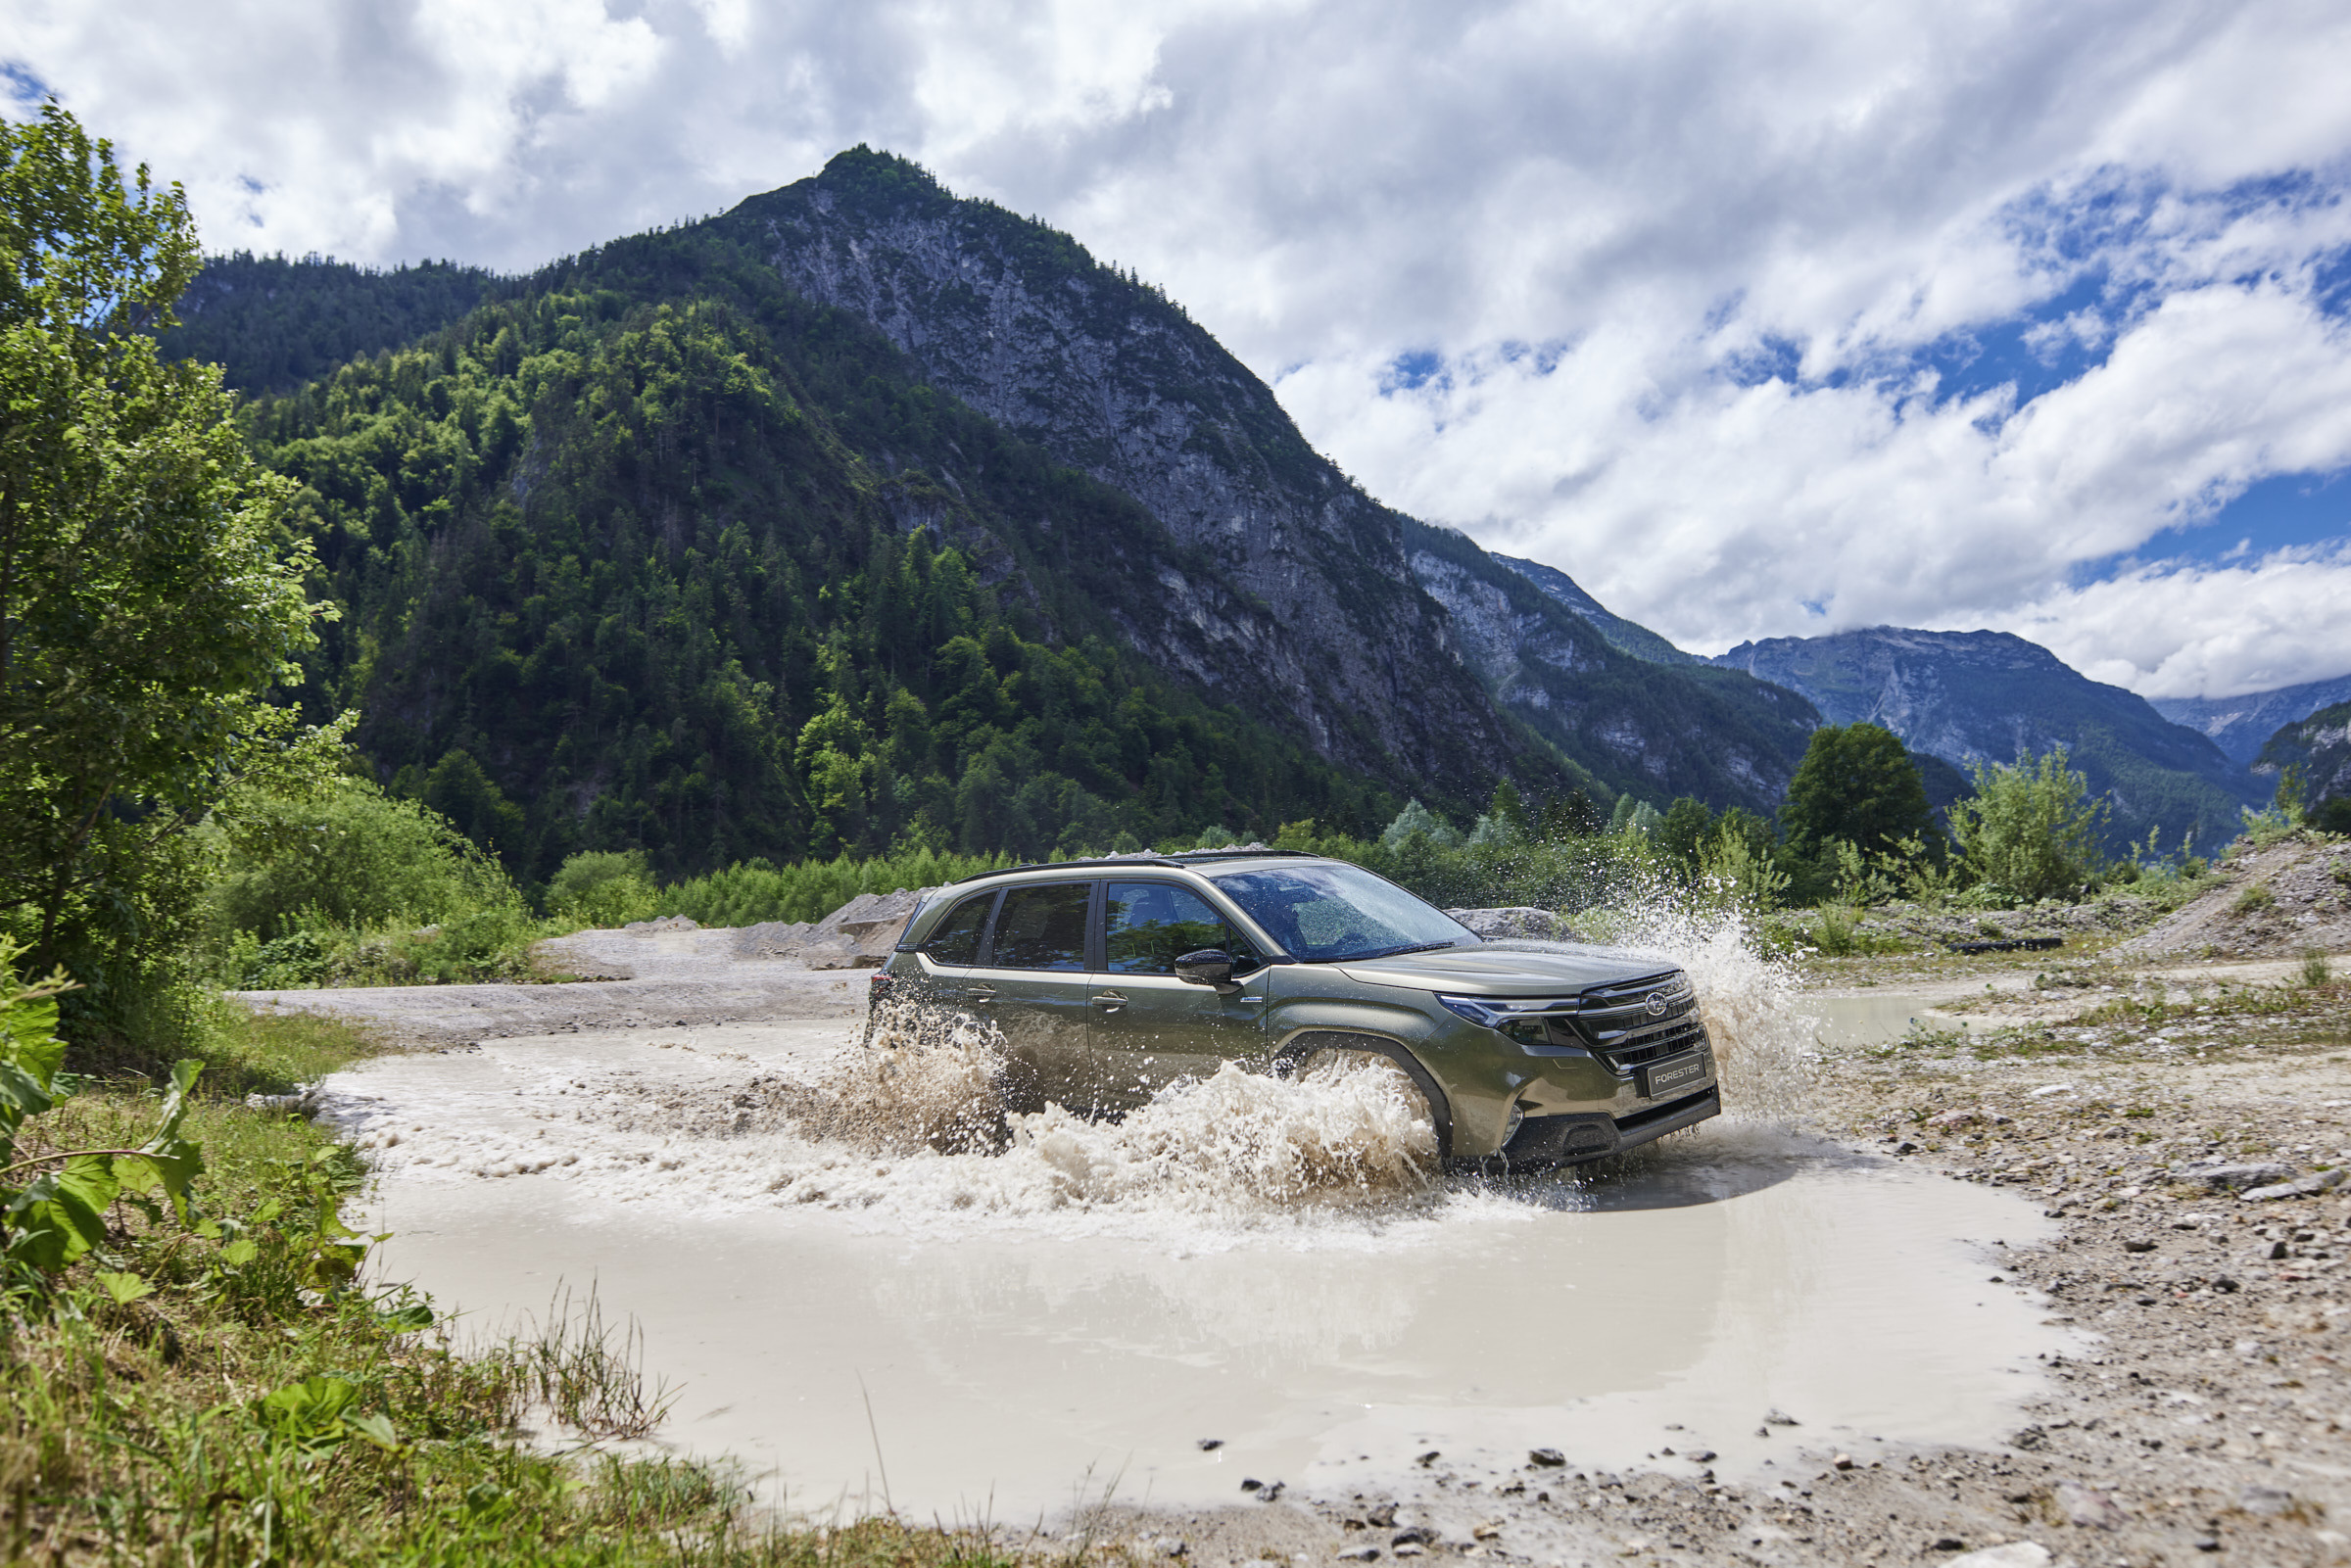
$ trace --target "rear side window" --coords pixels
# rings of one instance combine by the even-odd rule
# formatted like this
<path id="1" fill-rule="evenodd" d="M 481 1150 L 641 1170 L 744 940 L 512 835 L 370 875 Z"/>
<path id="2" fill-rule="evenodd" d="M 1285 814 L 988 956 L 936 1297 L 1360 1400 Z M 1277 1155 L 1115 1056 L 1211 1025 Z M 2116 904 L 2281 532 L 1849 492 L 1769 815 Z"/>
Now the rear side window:
<path id="1" fill-rule="evenodd" d="M 988 962 L 989 968 L 1083 972 L 1086 967 L 1086 927 L 1093 884 L 1084 882 L 1012 887 L 1005 892 Z"/>
<path id="2" fill-rule="evenodd" d="M 992 890 L 968 897 L 951 910 L 926 944 L 924 950 L 935 963 L 944 966 L 970 967 L 978 963 L 981 938 L 998 894 Z"/>
<path id="3" fill-rule="evenodd" d="M 1111 881 L 1106 887 L 1105 924 L 1108 972 L 1121 974 L 1172 975 L 1176 956 L 1205 949 L 1224 949 L 1247 963 L 1241 939 L 1213 906 L 1187 888 L 1156 881 Z"/>

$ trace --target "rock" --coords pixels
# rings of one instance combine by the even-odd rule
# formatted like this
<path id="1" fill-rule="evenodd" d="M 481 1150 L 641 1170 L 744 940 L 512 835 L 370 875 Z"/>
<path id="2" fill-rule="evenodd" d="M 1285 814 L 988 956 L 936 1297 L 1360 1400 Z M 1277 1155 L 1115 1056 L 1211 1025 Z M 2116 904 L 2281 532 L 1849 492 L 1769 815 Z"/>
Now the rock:
<path id="1" fill-rule="evenodd" d="M 1428 1450 L 1416 1456 L 1415 1462 L 1421 1467 L 1425 1468 L 1433 1464 L 1435 1460 L 1441 1456 L 1440 1450 Z"/>
<path id="2" fill-rule="evenodd" d="M 2157 1244 L 2151 1239 L 2140 1237 L 2125 1238 L 2122 1246 L 2127 1253 L 2140 1254 L 2148 1253 L 2155 1250 Z"/>
<path id="3" fill-rule="evenodd" d="M 2034 1542 L 2018 1542 L 1979 1549 L 1949 1560 L 1944 1568 L 2046 1568 L 2052 1561 L 2052 1552 Z"/>
<path id="4" fill-rule="evenodd" d="M 2043 1448 L 2047 1442 L 2045 1430 L 2038 1425 L 2028 1425 L 2010 1436 L 2009 1445 L 2018 1449 L 2030 1450 Z"/>
<path id="5" fill-rule="evenodd" d="M 1285 1483 L 1275 1480 L 1265 1484 L 1257 1491 L 1257 1499 L 1262 1502 L 1271 1502 L 1277 1499 L 1285 1490 Z"/>
<path id="6" fill-rule="evenodd" d="M 2054 1489 L 2055 1506 L 2076 1527 L 2118 1532 L 2128 1521 L 2128 1515 L 2112 1497 L 2087 1486 L 2072 1481 L 2062 1481 Z"/>
<path id="7" fill-rule="evenodd" d="M 688 932 L 700 929 L 698 923 L 688 917 L 679 915 L 647 921 L 629 923 L 621 928 L 625 933 L 642 936 L 648 936 L 669 932 Z"/>
<path id="8" fill-rule="evenodd" d="M 1260 1491 L 1264 1484 L 1255 1478 L 1244 1478 L 1239 1484 L 1239 1489 L 1246 1493 L 1254 1493 Z"/>
<path id="9" fill-rule="evenodd" d="M 1848 1454 L 1839 1453 L 1834 1456 L 1832 1463 L 1835 1469 L 1839 1471 L 1849 1471 L 1855 1468 L 1855 1462 Z"/>
<path id="10" fill-rule="evenodd" d="M 1563 923 L 1552 912 L 1530 907 L 1446 910 L 1447 914 L 1484 938 L 1557 940 L 1567 934 Z"/>
<path id="11" fill-rule="evenodd" d="M 2240 1493 L 2238 1504 L 2245 1512 L 2264 1517 L 2278 1517 L 2292 1511 L 2295 1500 L 2290 1493 L 2280 1489 L 2254 1484 L 2245 1486 Z"/>
<path id="12" fill-rule="evenodd" d="M 1425 1545 L 1435 1538 L 1427 1527 L 1415 1525 L 1400 1529 L 1392 1535 L 1390 1544 L 1394 1547 L 1409 1545 Z"/>
<path id="13" fill-rule="evenodd" d="M 1978 1123 L 1983 1119 L 1976 1111 L 1959 1109 L 1943 1113 L 1928 1119 L 1924 1125 L 1932 1128 L 1948 1129 Z"/>
<path id="14" fill-rule="evenodd" d="M 2071 1084 L 2051 1084 L 2036 1088 L 2030 1092 L 2030 1098 L 2042 1098 L 2075 1092 L 2075 1086 Z"/>
<path id="15" fill-rule="evenodd" d="M 1397 1517 L 1397 1508 L 1394 1502 L 1384 1502 L 1367 1511 L 1366 1518 L 1368 1525 L 1380 1528 L 1390 1528 L 1395 1525 Z"/>
<path id="16" fill-rule="evenodd" d="M 1762 1419 L 1765 1426 L 1783 1426 L 1792 1427 L 1801 1424 L 1795 1418 L 1774 1406 L 1766 1412 Z"/>
<path id="17" fill-rule="evenodd" d="M 2252 1188 L 2240 1193 L 2240 1200 L 2248 1202 L 2261 1202 L 2309 1196 L 2334 1188 L 2345 1179 L 2346 1172 L 2339 1168 L 2310 1174 L 2291 1181 Z"/>
<path id="18" fill-rule="evenodd" d="M 1153 1543 L 1154 1548 L 1160 1555 L 1179 1558 L 1188 1554 L 1188 1544 L 1178 1537 L 1160 1537 Z"/>
<path id="19" fill-rule="evenodd" d="M 1197 1441 L 1197 1448 L 1202 1451 L 1213 1451 L 1223 1447 L 1224 1440 L 1214 1438 L 1205 1438 Z"/>
<path id="20" fill-rule="evenodd" d="M 2276 1163 L 2231 1163 L 2188 1166 L 2182 1174 L 2183 1179 L 2202 1182 L 2216 1189 L 2246 1190 L 2288 1180 L 2294 1173 L 2293 1166 Z"/>
<path id="21" fill-rule="evenodd" d="M 1367 1562 L 1376 1560 L 1382 1555 L 1379 1547 L 1367 1544 L 1340 1549 L 1336 1554 L 1337 1558 L 1345 1561 Z"/>
<path id="22" fill-rule="evenodd" d="M 1554 1448 L 1539 1448 L 1530 1450 L 1528 1456 L 1530 1464 L 1542 1467 L 1563 1467 L 1566 1463 L 1566 1459 L 1562 1451 Z"/>

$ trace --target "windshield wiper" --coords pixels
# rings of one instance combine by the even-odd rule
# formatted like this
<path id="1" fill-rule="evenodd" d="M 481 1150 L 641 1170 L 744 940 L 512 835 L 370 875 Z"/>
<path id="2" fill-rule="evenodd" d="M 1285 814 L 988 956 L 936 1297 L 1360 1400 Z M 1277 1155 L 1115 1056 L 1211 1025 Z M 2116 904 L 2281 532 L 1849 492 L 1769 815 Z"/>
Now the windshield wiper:
<path id="1" fill-rule="evenodd" d="M 1458 938 L 1415 944 L 1411 944 L 1353 955 L 1331 962 L 1357 962 L 1406 954 L 1451 948 L 1459 945 Z"/>

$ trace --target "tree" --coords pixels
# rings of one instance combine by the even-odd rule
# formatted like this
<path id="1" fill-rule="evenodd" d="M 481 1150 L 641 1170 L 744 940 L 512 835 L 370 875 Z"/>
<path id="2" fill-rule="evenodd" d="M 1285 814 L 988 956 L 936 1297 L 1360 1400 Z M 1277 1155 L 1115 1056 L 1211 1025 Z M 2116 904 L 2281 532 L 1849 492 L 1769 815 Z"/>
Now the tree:
<path id="1" fill-rule="evenodd" d="M 2088 878 L 2105 810 L 2104 803 L 2090 800 L 2085 776 L 2068 768 L 2066 748 L 2059 744 L 2030 764 L 1975 766 L 1975 794 L 1950 808 L 1951 831 L 1975 879 L 2021 903 L 2072 892 Z"/>
<path id="2" fill-rule="evenodd" d="M 1870 856 L 1897 853 L 1905 838 L 1924 844 L 1937 837 L 1919 768 L 1896 736 L 1879 726 L 1864 722 L 1843 727 L 1826 726 L 1815 732 L 1794 776 L 1780 814 L 1781 829 L 1791 852 L 1805 860 L 1820 860 L 1833 840 L 1844 840 Z"/>
<path id="3" fill-rule="evenodd" d="M 308 555 L 275 547 L 280 512 L 293 487 L 255 464 L 230 422 L 231 403 L 214 367 L 160 361 L 154 340 L 199 263 L 195 233 L 179 187 L 157 190 L 143 166 L 127 187 L 111 150 L 53 103 L 33 124 L 0 124 L 0 925 L 31 936 L 33 966 L 69 963 L 105 1006 L 113 962 L 168 941 L 191 911 L 197 883 L 187 831 L 222 803 L 239 780 L 294 789 L 323 782 L 341 745 L 341 726 L 300 734 L 298 712 L 265 701 L 267 689 L 297 675 L 290 659 L 312 641 L 314 612 L 302 588 Z"/>

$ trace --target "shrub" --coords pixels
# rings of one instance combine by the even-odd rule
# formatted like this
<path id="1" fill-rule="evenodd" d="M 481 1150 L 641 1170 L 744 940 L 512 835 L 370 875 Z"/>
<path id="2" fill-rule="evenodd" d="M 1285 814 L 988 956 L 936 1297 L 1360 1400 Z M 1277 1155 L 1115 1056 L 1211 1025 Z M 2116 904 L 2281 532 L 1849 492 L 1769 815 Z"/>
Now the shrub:
<path id="1" fill-rule="evenodd" d="M 2277 901 L 2274 893 L 2270 887 L 2264 884 L 2256 884 L 2246 888 L 2235 901 L 2233 907 L 2235 912 L 2241 915 L 2253 915 L 2274 908 Z"/>
<path id="2" fill-rule="evenodd" d="M 2089 798 L 2086 777 L 2067 766 L 2067 750 L 2060 744 L 2030 764 L 1979 765 L 1974 770 L 1975 796 L 1953 804 L 1948 813 L 1952 832 L 1973 876 L 2005 902 L 2028 904 L 2077 891 L 2086 883 L 2105 807 Z"/>
<path id="3" fill-rule="evenodd" d="M 334 791 L 316 803 L 266 799 L 256 802 L 230 837 L 229 856 L 234 871 L 211 889 L 211 904 L 222 931 L 248 931 L 267 943 L 299 930 L 451 923 L 487 907 L 520 903 L 503 870 L 441 817 L 416 802 L 394 799 L 362 781 L 343 781 Z"/>
<path id="4" fill-rule="evenodd" d="M 642 851 L 584 851 L 566 859 L 550 882 L 547 901 L 550 913 L 561 920 L 602 929 L 652 918 L 660 901 Z"/>
<path id="5" fill-rule="evenodd" d="M 2331 979 L 2331 967 L 2327 956 L 2322 949 L 2312 948 L 2303 952 L 2300 974 L 2302 984 L 2310 989 L 2327 985 Z"/>

